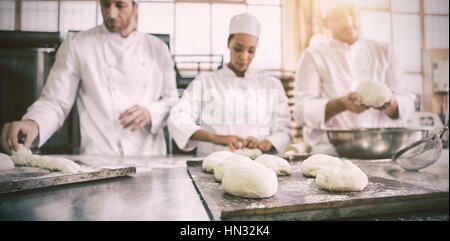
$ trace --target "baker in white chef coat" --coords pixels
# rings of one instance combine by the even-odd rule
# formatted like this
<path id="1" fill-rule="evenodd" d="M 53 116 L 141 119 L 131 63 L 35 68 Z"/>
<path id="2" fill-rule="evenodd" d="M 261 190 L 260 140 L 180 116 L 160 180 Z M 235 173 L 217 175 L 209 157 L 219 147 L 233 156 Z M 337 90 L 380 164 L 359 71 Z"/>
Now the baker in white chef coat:
<path id="1" fill-rule="evenodd" d="M 257 72 L 249 67 L 256 53 L 261 28 L 258 20 L 250 14 L 240 14 L 232 18 L 230 24 L 230 34 L 228 44 L 230 51 L 230 62 L 221 69 L 214 72 L 200 74 L 187 88 L 179 103 L 172 109 L 168 123 L 169 131 L 180 148 L 187 151 L 197 148 L 197 155 L 205 155 L 228 147 L 233 150 L 246 147 L 252 149 L 258 148 L 264 152 L 282 152 L 291 141 L 290 131 L 288 125 L 291 119 L 286 95 L 280 80 Z"/>
<path id="2" fill-rule="evenodd" d="M 403 78 L 399 60 L 392 47 L 388 44 L 360 37 L 360 29 L 359 10 L 354 4 L 341 4 L 329 11 L 326 20 L 333 38 L 315 37 L 311 40 L 310 46 L 302 54 L 296 74 L 294 93 L 295 97 L 295 105 L 294 118 L 299 125 L 308 127 L 311 131 L 308 135 L 310 144 L 327 143 L 323 129 L 341 129 L 399 127 L 403 126 L 410 115 L 414 110 L 414 96 L 407 92 L 407 84 Z M 394 92 L 393 98 L 381 108 L 370 108 L 361 104 L 361 97 L 354 92 L 360 82 L 369 81 L 382 81 Z"/>
<path id="3" fill-rule="evenodd" d="M 18 149 L 18 133 L 22 132 L 26 137 L 24 143 L 25 147 L 30 147 L 34 141 L 40 148 L 63 123 L 75 101 L 78 109 L 81 133 L 81 154 L 121 156 L 166 155 L 166 148 L 163 129 L 171 108 L 177 101 L 174 67 L 168 48 L 163 41 L 153 36 L 136 31 L 135 17 L 138 12 L 138 2 L 133 0 L 100 0 L 101 8 L 104 23 L 89 30 L 79 33 L 63 42 L 57 53 L 55 62 L 39 99 L 31 105 L 21 121 L 4 124 L 2 131 L 2 146 L 8 153 Z"/>

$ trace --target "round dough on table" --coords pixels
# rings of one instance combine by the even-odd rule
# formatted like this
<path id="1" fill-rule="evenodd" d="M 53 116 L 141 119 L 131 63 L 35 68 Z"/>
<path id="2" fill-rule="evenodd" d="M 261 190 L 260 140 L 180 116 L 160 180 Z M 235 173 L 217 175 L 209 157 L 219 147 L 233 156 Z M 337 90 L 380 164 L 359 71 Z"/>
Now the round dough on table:
<path id="1" fill-rule="evenodd" d="M 365 188 L 368 183 L 368 179 L 367 176 L 361 169 L 351 162 L 347 160 L 345 160 L 337 164 L 333 164 L 322 169 L 317 175 L 315 182 L 318 186 L 324 189 L 332 191 L 361 191 Z"/>
<path id="2" fill-rule="evenodd" d="M 308 154 L 311 150 L 311 146 L 303 142 L 300 143 L 292 144 L 291 144 L 287 147 L 284 153 L 284 154 L 288 155 L 297 154 L 303 155 Z"/>
<path id="3" fill-rule="evenodd" d="M 16 154 L 27 155 L 32 155 L 32 151 L 31 150 L 26 148 L 23 144 L 19 144 L 18 150 L 16 153 L 13 149 L 12 154 L 13 155 L 18 155 Z"/>
<path id="4" fill-rule="evenodd" d="M 325 167 L 332 164 L 340 163 L 341 161 L 340 159 L 335 157 L 323 154 L 317 154 L 310 157 L 303 161 L 303 162 L 300 166 L 302 172 L 304 176 L 315 177 L 320 170 Z"/>
<path id="5" fill-rule="evenodd" d="M 218 151 L 210 154 L 203 160 L 202 164 L 202 168 L 205 172 L 212 173 L 214 172 L 214 169 L 218 163 L 222 162 L 225 159 L 236 154 L 233 153 L 228 151 Z"/>
<path id="6" fill-rule="evenodd" d="M 245 148 L 241 149 L 236 149 L 233 151 L 232 152 L 236 154 L 237 154 L 241 155 L 246 156 L 252 159 L 255 159 L 263 154 L 261 150 L 259 149 L 254 149 Z M 231 151 L 231 150 L 228 146 L 227 149 L 229 151 Z"/>
<path id="7" fill-rule="evenodd" d="M 272 155 L 264 154 L 255 159 L 255 162 L 259 163 L 272 170 L 279 176 L 292 174 L 291 173 L 291 167 L 289 163 L 284 159 L 277 156 Z"/>
<path id="8" fill-rule="evenodd" d="M 4 171 L 9 170 L 14 168 L 14 164 L 10 157 L 8 155 L 1 153 L 0 154 L 0 171 Z"/>
<path id="9" fill-rule="evenodd" d="M 223 177 L 226 171 L 233 166 L 235 166 L 240 165 L 238 166 L 254 164 L 254 161 L 248 157 L 240 155 L 235 154 L 232 156 L 230 156 L 226 158 L 222 161 L 218 163 L 214 169 L 214 177 L 217 182 L 222 182 Z"/>
<path id="10" fill-rule="evenodd" d="M 362 98 L 362 103 L 367 106 L 378 108 L 382 107 L 385 103 L 389 102 L 393 95 L 392 91 L 391 91 L 387 85 L 381 82 L 375 81 L 366 81 L 362 83 L 357 87 L 356 91 Z"/>
<path id="11" fill-rule="evenodd" d="M 225 192 L 231 195 L 247 198 L 267 198 L 273 196 L 277 192 L 278 186 L 278 180 L 276 174 L 270 169 L 258 163 L 254 162 L 254 163 L 250 165 L 238 166 L 233 166 L 225 172 L 222 183 L 222 186 Z"/>

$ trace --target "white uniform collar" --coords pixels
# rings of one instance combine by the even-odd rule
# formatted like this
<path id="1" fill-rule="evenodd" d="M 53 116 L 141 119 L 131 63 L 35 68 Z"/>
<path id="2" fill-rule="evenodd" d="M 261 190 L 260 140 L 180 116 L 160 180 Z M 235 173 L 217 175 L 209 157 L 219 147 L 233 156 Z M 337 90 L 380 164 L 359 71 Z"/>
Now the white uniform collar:
<path id="1" fill-rule="evenodd" d="M 137 30 L 135 30 L 129 34 L 126 38 L 124 38 L 118 33 L 114 33 L 109 31 L 106 27 L 104 23 L 101 26 L 100 31 L 102 34 L 103 39 L 109 38 L 114 40 L 115 41 L 119 41 L 126 42 L 131 41 L 135 39 L 137 34 Z"/>
<path id="2" fill-rule="evenodd" d="M 349 44 L 334 38 L 331 38 L 331 42 L 330 40 L 331 46 L 340 48 L 345 49 L 351 49 L 355 48 L 359 46 L 361 42 L 361 38 L 356 41 L 356 42 L 351 45 L 349 45 Z"/>
<path id="3" fill-rule="evenodd" d="M 257 71 L 251 68 L 247 69 L 247 71 L 245 73 L 245 77 L 239 77 L 236 75 L 234 71 L 229 68 L 228 64 L 225 64 L 222 69 L 222 73 L 224 77 L 243 78 L 241 79 L 253 77 L 257 74 Z"/>

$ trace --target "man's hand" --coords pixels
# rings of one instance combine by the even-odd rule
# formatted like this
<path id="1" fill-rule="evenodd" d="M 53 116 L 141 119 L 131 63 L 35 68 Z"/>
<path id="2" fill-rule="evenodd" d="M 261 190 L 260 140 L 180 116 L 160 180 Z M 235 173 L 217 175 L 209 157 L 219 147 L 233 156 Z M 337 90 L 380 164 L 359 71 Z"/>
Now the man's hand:
<path id="1" fill-rule="evenodd" d="M 362 104 L 362 98 L 358 93 L 354 92 L 351 93 L 341 99 L 343 106 L 344 104 L 345 109 L 354 113 L 356 113 L 358 114 L 363 112 L 370 108 Z"/>
<path id="2" fill-rule="evenodd" d="M 357 93 L 356 92 L 352 92 L 352 93 L 342 97 L 331 100 L 327 103 L 325 110 L 325 117 L 326 121 L 330 120 L 330 119 L 344 111 L 350 111 L 354 113 L 361 113 L 367 110 L 369 107 L 363 105 L 361 96 Z"/>
<path id="3" fill-rule="evenodd" d="M 10 155 L 13 151 L 17 151 L 19 146 L 19 132 L 25 137 L 24 143 L 24 147 L 29 149 L 39 133 L 39 129 L 38 125 L 35 121 L 31 120 L 23 120 L 25 121 L 20 121 L 7 123 L 3 126 L 1 134 L 2 142 L 2 146 L 5 151 Z"/>
<path id="4" fill-rule="evenodd" d="M 135 105 L 121 114 L 119 118 L 120 123 L 124 129 L 131 127 L 131 131 L 135 131 L 139 130 L 151 122 L 151 119 L 150 114 L 146 108 L 136 105 Z"/>
<path id="5" fill-rule="evenodd" d="M 398 103 L 394 96 L 391 100 L 379 108 L 375 108 L 380 111 L 381 111 L 394 120 L 399 118 L 399 114 Z"/>

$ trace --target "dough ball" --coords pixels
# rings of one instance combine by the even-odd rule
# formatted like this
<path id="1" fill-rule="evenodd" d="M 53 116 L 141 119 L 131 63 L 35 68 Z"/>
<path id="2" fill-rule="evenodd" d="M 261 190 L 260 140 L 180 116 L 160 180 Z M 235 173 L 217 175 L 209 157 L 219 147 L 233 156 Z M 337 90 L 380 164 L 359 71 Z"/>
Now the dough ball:
<path id="1" fill-rule="evenodd" d="M 315 177 L 320 170 L 325 167 L 332 164 L 339 163 L 341 162 L 341 160 L 335 157 L 323 154 L 317 154 L 310 157 L 303 161 L 303 162 L 300 166 L 302 172 L 304 176 Z"/>
<path id="2" fill-rule="evenodd" d="M 277 156 L 272 155 L 264 154 L 255 159 L 255 162 L 259 163 L 272 170 L 279 176 L 292 174 L 291 173 L 291 167 L 289 163 L 284 159 Z"/>
<path id="3" fill-rule="evenodd" d="M 362 83 L 357 87 L 356 91 L 362 98 L 362 103 L 367 106 L 378 108 L 383 106 L 385 103 L 389 102 L 393 95 L 392 91 L 391 91 L 387 85 L 381 82 L 375 81 L 367 81 Z"/>
<path id="4" fill-rule="evenodd" d="M 287 155 L 297 154 L 304 155 L 310 152 L 311 150 L 311 146 L 303 142 L 300 143 L 292 144 L 287 147 L 284 153 Z"/>
<path id="5" fill-rule="evenodd" d="M 263 154 L 261 150 L 259 149 L 254 149 L 245 148 L 241 149 L 235 149 L 233 152 L 233 153 L 241 155 L 246 156 L 252 159 L 255 159 Z M 228 146 L 227 149 L 228 151 L 232 151 L 231 150 Z"/>
<path id="6" fill-rule="evenodd" d="M 18 150 L 16 153 L 13 149 L 12 154 L 13 155 L 17 154 L 28 155 L 32 155 L 32 154 L 31 150 L 26 148 L 23 144 L 19 144 Z"/>
<path id="7" fill-rule="evenodd" d="M 275 172 L 258 163 L 254 162 L 254 163 L 250 165 L 238 166 L 234 166 L 227 170 L 223 178 L 222 185 L 225 192 L 231 195 L 247 198 L 267 198 L 273 196 L 277 192 L 278 186 L 278 181 Z"/>
<path id="8" fill-rule="evenodd" d="M 212 173 L 214 172 L 214 169 L 218 163 L 219 163 L 228 157 L 235 155 L 237 155 L 233 153 L 228 151 L 217 151 L 219 152 L 214 152 L 210 154 L 204 159 L 202 164 L 202 168 L 205 172 Z"/>
<path id="9" fill-rule="evenodd" d="M 227 170 L 233 166 L 235 166 L 240 165 L 238 166 L 254 164 L 254 161 L 248 157 L 236 154 L 234 155 L 226 158 L 222 161 L 218 163 L 214 169 L 214 177 L 216 181 L 221 182 L 226 171 Z"/>
<path id="10" fill-rule="evenodd" d="M 0 171 L 4 171 L 9 170 L 14 168 L 14 164 L 10 157 L 8 155 L 1 153 L 0 154 Z"/>
<path id="11" fill-rule="evenodd" d="M 324 189 L 332 191 L 361 191 L 365 188 L 368 183 L 368 179 L 367 176 L 361 169 L 351 162 L 346 160 L 339 163 L 330 165 L 322 169 L 317 175 L 315 182 L 318 186 Z"/>

